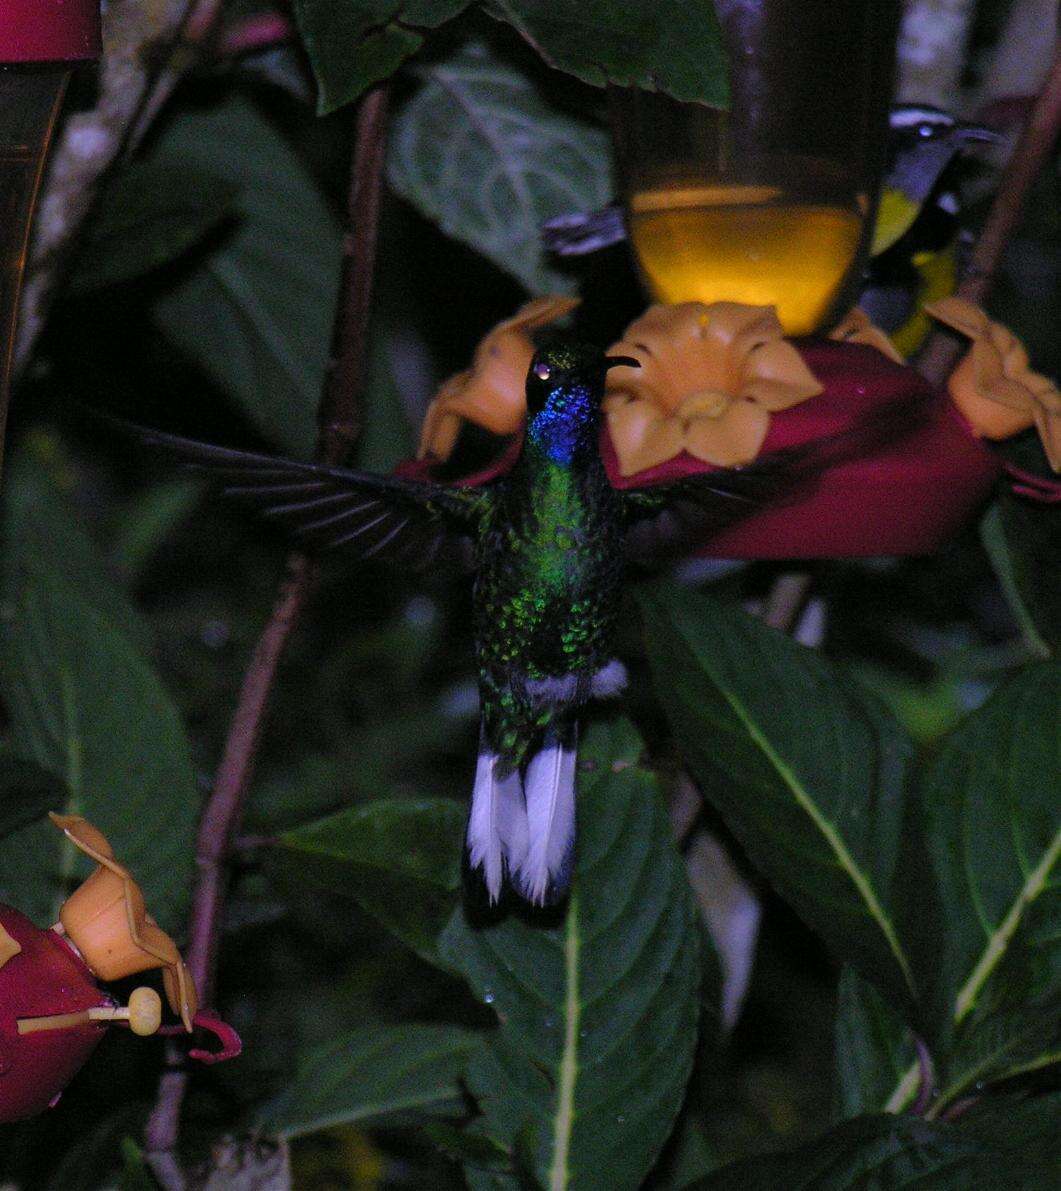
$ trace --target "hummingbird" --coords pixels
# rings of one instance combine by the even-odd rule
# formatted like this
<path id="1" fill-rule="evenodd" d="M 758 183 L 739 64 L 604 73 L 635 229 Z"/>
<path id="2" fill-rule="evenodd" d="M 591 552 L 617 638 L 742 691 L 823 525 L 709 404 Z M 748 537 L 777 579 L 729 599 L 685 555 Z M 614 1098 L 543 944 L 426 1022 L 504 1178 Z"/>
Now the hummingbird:
<path id="1" fill-rule="evenodd" d="M 310 548 L 353 550 L 362 558 L 380 557 L 407 569 L 430 566 L 444 545 L 456 556 L 463 542 L 472 546 L 474 636 L 480 700 L 479 746 L 465 841 L 469 870 L 480 873 L 491 903 L 498 902 L 506 883 L 527 901 L 538 906 L 560 901 L 570 885 L 575 845 L 575 784 L 579 719 L 588 701 L 618 695 L 627 679 L 613 652 L 626 562 L 633 542 L 638 556 L 694 527 L 720 529 L 768 504 L 800 494 L 835 458 L 850 457 L 855 444 L 843 433 L 814 446 L 773 452 L 750 464 L 638 488 L 616 489 L 609 481 L 599 449 L 606 375 L 614 367 L 639 368 L 639 362 L 579 342 L 555 342 L 535 351 L 526 379 L 527 420 L 518 455 L 508 471 L 483 485 L 448 484 L 308 463 L 208 444 L 142 427 L 131 428 L 140 441 L 219 481 L 222 492 L 284 526 Z M 860 449 L 874 438 L 871 431 L 860 434 Z"/>

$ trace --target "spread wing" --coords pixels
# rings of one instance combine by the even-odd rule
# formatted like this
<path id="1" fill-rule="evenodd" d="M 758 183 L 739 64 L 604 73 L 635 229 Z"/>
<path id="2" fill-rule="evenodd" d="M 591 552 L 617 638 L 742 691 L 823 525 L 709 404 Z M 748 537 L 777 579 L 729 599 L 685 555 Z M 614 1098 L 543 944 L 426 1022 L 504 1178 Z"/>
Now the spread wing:
<path id="1" fill-rule="evenodd" d="M 647 487 L 623 491 L 623 508 L 627 523 L 626 547 L 630 559 L 637 561 L 659 561 L 703 543 L 705 539 L 766 508 L 794 503 L 807 497 L 831 468 L 898 442 L 920 428 L 929 412 L 928 399 L 921 393 L 892 403 L 849 429 L 808 444 L 777 450 L 742 467 L 721 469 Z"/>
<path id="2" fill-rule="evenodd" d="M 457 540 L 473 536 L 490 499 L 489 488 L 441 485 L 309 463 L 213 445 L 126 423 L 124 428 L 146 446 L 166 454 L 187 469 L 201 473 L 217 483 L 221 492 L 275 522 L 310 549 L 349 549 L 362 559 L 376 557 L 401 564 L 405 568 L 422 569 L 431 563 L 448 540 L 460 551 Z"/>

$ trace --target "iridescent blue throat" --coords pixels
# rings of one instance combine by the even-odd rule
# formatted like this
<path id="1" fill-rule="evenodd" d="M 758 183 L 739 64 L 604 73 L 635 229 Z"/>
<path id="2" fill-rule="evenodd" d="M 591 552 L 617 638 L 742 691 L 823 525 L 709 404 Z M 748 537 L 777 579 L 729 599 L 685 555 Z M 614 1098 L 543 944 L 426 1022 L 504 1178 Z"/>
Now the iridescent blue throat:
<path id="1" fill-rule="evenodd" d="M 593 399 L 590 388 L 581 384 L 573 384 L 551 390 L 544 408 L 528 422 L 528 440 L 555 464 L 570 465 L 576 456 L 595 447 L 600 414 L 599 407 Z"/>

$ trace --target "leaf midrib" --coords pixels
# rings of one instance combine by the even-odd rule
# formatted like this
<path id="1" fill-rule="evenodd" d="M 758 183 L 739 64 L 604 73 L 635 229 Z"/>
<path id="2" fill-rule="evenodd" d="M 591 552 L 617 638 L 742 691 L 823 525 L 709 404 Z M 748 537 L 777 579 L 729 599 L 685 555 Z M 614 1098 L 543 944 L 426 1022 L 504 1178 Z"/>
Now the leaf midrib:
<path id="1" fill-rule="evenodd" d="M 849 877 L 884 937 L 912 995 L 916 995 L 911 968 L 892 925 L 880 904 L 868 879 L 854 860 L 834 825 L 821 812 L 793 770 L 780 757 L 734 693 L 712 678 L 712 682 L 743 726 L 753 742 L 760 750 L 832 850 L 841 868 Z M 672 620 L 694 658 L 699 659 L 695 647 L 682 627 Z"/>
<path id="2" fill-rule="evenodd" d="M 558 1075 L 557 1106 L 553 1128 L 553 1157 L 549 1174 L 549 1191 L 564 1191 L 568 1187 L 570 1146 L 574 1115 L 574 1096 L 578 1070 L 578 1041 L 581 1010 L 579 995 L 579 956 L 580 948 L 578 895 L 576 891 L 571 894 L 565 927 L 564 946 L 565 974 L 564 1016 L 565 1020 L 564 1041 Z"/>

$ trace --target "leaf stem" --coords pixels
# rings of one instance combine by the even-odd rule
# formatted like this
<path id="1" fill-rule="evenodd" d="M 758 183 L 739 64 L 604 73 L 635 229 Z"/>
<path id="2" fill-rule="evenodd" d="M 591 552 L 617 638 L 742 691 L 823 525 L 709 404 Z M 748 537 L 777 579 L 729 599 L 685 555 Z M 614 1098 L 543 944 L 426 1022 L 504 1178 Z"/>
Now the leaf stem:
<path id="1" fill-rule="evenodd" d="M 1007 243 L 1018 224 L 1027 195 L 1045 163 L 1061 128 L 1061 52 L 1059 52 L 1004 170 L 989 214 L 956 291 L 956 296 L 981 305 L 990 292 Z M 948 331 L 939 327 L 929 338 L 917 361 L 918 371 L 935 384 L 941 384 L 951 372 L 962 351 L 961 341 Z"/>
<path id="2" fill-rule="evenodd" d="M 227 884 L 226 863 L 242 814 L 264 721 L 279 662 L 315 584 L 317 566 L 307 555 L 295 552 L 289 557 L 274 607 L 248 663 L 213 788 L 202 813 L 196 843 L 197 877 L 189 923 L 188 966 L 202 1002 L 211 1000 Z M 315 455 L 317 462 L 339 463 L 356 434 L 358 401 L 364 382 L 365 351 L 376 247 L 386 129 L 387 92 L 386 83 L 366 95 L 357 108 L 346 233 L 331 360 L 324 383 L 319 409 L 320 430 Z M 178 1056 L 171 1047 L 145 1134 L 146 1155 L 155 1175 L 169 1191 L 185 1186 L 175 1159 L 181 1110 L 188 1083 L 187 1071 L 178 1068 Z"/>

